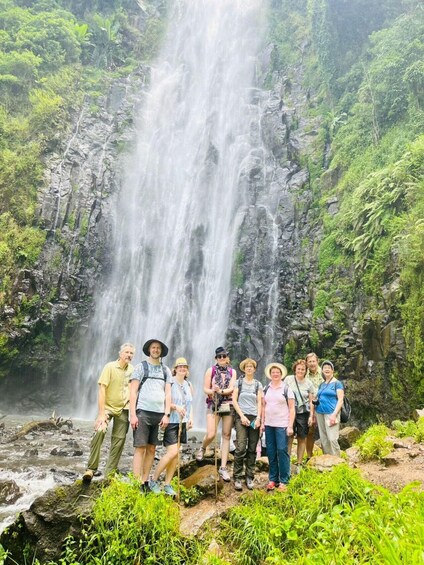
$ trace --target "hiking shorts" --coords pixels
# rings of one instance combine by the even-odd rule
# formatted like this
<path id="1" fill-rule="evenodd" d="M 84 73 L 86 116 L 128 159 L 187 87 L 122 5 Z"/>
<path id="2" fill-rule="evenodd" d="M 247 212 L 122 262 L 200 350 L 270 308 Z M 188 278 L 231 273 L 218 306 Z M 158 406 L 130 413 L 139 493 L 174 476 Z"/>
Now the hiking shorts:
<path id="1" fill-rule="evenodd" d="M 305 412 L 301 413 L 296 413 L 294 423 L 294 435 L 300 439 L 304 439 L 307 437 L 309 429 L 308 425 L 308 421 L 310 414 L 309 412 Z"/>
<path id="2" fill-rule="evenodd" d="M 158 433 L 159 425 L 165 413 L 160 413 L 141 410 L 137 410 L 136 412 L 138 419 L 138 427 L 133 432 L 133 445 L 135 448 L 139 447 L 143 447 L 147 445 L 161 445 L 162 441 L 158 440 Z"/>
<path id="3" fill-rule="evenodd" d="M 165 447 L 179 443 L 178 442 L 179 423 L 172 423 L 167 426 L 164 436 L 163 443 Z M 180 443 L 187 443 L 187 434 L 186 423 L 182 423 L 182 426 L 180 439 Z"/>

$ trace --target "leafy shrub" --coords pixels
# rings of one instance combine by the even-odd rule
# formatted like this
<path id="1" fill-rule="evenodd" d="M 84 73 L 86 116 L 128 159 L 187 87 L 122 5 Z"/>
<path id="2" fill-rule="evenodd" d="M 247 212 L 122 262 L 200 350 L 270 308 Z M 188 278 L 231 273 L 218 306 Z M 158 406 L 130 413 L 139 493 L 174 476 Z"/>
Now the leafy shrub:
<path id="1" fill-rule="evenodd" d="M 400 565 L 404 563 L 418 564 L 422 562 L 424 555 L 424 495 L 412 484 L 396 496 L 383 489 L 375 487 L 361 478 L 358 472 L 343 465 L 328 473 L 320 473 L 310 469 L 305 470 L 291 481 L 285 494 L 270 496 L 262 492 L 255 492 L 229 511 L 221 524 L 221 542 L 232 554 L 232 562 L 238 565 L 255 565 L 259 563 L 314 564 L 352 564 L 367 563 Z"/>
<path id="2" fill-rule="evenodd" d="M 391 431 L 383 424 L 377 424 L 370 427 L 355 444 L 359 449 L 360 455 L 363 460 L 381 459 L 390 453 L 392 449 L 392 443 L 386 439 Z"/>
<path id="3" fill-rule="evenodd" d="M 198 562 L 201 546 L 195 539 L 181 536 L 179 532 L 179 507 L 170 497 L 151 494 L 141 495 L 139 491 L 139 484 L 136 480 L 130 484 L 115 479 L 103 492 L 96 502 L 93 510 L 92 521 L 83 531 L 83 537 L 78 544 L 73 540 L 69 539 L 64 555 L 60 561 L 61 565 L 78 565 L 78 563 L 87 563 L 99 565 L 133 565 L 137 563 L 150 564 L 193 564 Z"/>
<path id="4" fill-rule="evenodd" d="M 412 437 L 418 442 L 424 441 L 424 418 L 422 417 L 416 422 L 410 421 L 412 420 L 404 421 L 396 420 L 392 422 L 392 426 L 396 433 L 397 437 Z"/>

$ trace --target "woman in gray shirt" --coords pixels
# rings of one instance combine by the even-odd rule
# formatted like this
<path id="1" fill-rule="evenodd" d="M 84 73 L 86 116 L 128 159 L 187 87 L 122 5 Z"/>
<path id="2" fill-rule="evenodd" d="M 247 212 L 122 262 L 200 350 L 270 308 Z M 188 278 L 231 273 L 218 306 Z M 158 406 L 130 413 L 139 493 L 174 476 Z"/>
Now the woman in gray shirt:
<path id="1" fill-rule="evenodd" d="M 242 485 L 243 469 L 245 465 L 245 475 L 247 488 L 251 490 L 254 485 L 254 474 L 256 459 L 256 450 L 259 438 L 260 431 L 263 390 L 262 384 L 254 378 L 257 364 L 253 359 L 247 358 L 240 363 L 240 369 L 245 374 L 234 382 L 233 403 L 235 414 L 236 444 L 237 445 L 234 457 L 234 464 L 233 471 L 234 485 L 236 490 L 242 490 Z"/>

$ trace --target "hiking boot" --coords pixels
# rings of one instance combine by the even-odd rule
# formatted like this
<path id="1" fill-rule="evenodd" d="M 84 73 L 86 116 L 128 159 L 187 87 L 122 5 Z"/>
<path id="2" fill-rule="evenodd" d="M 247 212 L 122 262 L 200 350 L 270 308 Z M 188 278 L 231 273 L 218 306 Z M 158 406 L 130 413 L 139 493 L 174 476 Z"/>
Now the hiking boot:
<path id="1" fill-rule="evenodd" d="M 163 490 L 165 494 L 172 496 L 176 496 L 177 494 L 174 489 L 173 489 L 171 485 L 167 484 L 168 485 L 165 485 Z"/>
<path id="2" fill-rule="evenodd" d="M 253 490 L 254 486 L 254 482 L 253 478 L 246 478 L 246 485 L 249 490 Z"/>
<path id="3" fill-rule="evenodd" d="M 229 482 L 231 479 L 226 467 L 221 467 L 219 470 L 219 474 L 221 477 L 225 482 Z"/>
<path id="4" fill-rule="evenodd" d="M 82 477 L 82 480 L 87 483 L 91 482 L 92 479 L 94 475 L 94 471 L 90 469 L 87 469 L 84 473 Z"/>
<path id="5" fill-rule="evenodd" d="M 235 480 L 234 485 L 235 490 L 240 491 L 244 490 L 243 489 L 242 484 L 240 480 Z"/>
<path id="6" fill-rule="evenodd" d="M 287 485 L 283 483 L 279 484 L 279 485 L 277 489 L 280 492 L 285 492 L 287 489 Z"/>
<path id="7" fill-rule="evenodd" d="M 276 487 L 276 483 L 272 481 L 270 481 L 266 487 L 266 490 L 269 491 L 273 491 Z"/>
<path id="8" fill-rule="evenodd" d="M 197 452 L 195 457 L 198 462 L 202 461 L 204 457 L 204 448 L 202 447 L 200 447 Z"/>
<path id="9" fill-rule="evenodd" d="M 150 480 L 148 483 L 148 487 L 150 491 L 156 494 L 160 494 L 161 493 L 161 489 L 159 484 L 158 481 Z"/>

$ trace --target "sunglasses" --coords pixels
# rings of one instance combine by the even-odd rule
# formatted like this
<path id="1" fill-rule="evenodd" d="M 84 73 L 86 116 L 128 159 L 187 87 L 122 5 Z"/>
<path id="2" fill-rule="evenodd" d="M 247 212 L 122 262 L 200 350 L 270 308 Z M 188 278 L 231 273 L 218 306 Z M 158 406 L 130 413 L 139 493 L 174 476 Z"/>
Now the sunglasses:
<path id="1" fill-rule="evenodd" d="M 220 354 L 215 357 L 218 359 L 223 359 L 227 358 L 228 355 L 224 354 Z"/>

